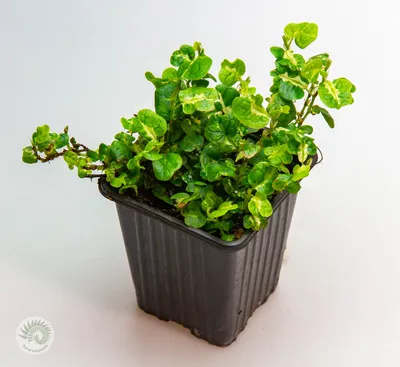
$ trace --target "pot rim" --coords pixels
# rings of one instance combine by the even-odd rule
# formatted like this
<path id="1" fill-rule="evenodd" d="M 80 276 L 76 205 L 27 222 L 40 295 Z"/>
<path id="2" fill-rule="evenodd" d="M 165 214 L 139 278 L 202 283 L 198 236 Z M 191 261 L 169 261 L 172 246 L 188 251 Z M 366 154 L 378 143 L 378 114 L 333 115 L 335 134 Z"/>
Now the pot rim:
<path id="1" fill-rule="evenodd" d="M 182 220 L 168 214 L 157 208 L 148 205 L 135 199 L 135 197 L 124 194 L 120 194 L 117 189 L 112 187 L 106 180 L 105 177 L 100 177 L 98 181 L 99 190 L 102 195 L 111 201 L 124 206 L 138 211 L 149 217 L 162 221 L 175 228 L 204 241 L 216 248 L 222 251 L 229 251 L 227 252 L 237 251 L 247 246 L 251 241 L 260 231 L 246 231 L 241 238 L 230 242 L 223 240 L 204 230 L 186 226 Z M 283 202 L 290 194 L 286 190 L 272 197 L 271 203 L 275 212 Z M 318 155 L 317 154 L 313 156 L 312 168 L 317 164 Z"/>

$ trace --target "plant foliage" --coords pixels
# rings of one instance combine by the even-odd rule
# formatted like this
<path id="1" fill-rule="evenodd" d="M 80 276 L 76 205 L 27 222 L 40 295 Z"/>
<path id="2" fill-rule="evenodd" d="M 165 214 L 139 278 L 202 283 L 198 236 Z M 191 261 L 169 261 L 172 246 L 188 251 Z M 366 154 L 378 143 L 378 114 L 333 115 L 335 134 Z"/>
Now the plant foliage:
<path id="1" fill-rule="evenodd" d="M 312 23 L 291 23 L 284 28 L 283 47 L 271 47 L 270 51 L 275 58 L 275 69 L 271 71 L 272 84 L 268 98 L 257 93 L 246 73 L 245 63 L 239 59 L 222 61 L 218 75 L 219 81 L 210 73 L 212 62 L 199 42 L 189 45 L 183 45 L 173 53 L 170 59 L 171 66 L 165 69 L 159 78 L 148 72 L 144 75 L 155 87 L 155 110 L 143 109 L 133 116 L 121 119 L 123 129 L 109 145 L 103 143 L 96 149 L 89 149 L 69 136 L 67 126 L 61 134 L 52 133 L 47 125 L 39 126 L 32 137 L 31 145 L 23 149 L 23 161 L 27 163 L 46 162 L 62 156 L 71 171 L 76 168 L 79 176 L 92 178 L 104 175 L 109 183 L 121 192 L 136 194 L 141 190 L 151 190 L 155 197 L 174 207 L 186 225 L 219 234 L 222 239 L 230 241 L 241 236 L 245 229 L 258 230 L 265 226 L 272 213 L 271 197 L 285 190 L 294 194 L 300 190 L 300 181 L 309 174 L 312 158 L 318 152 L 312 136 L 313 128 L 304 123 L 308 116 L 320 114 L 330 127 L 334 128 L 334 121 L 328 110 L 316 104 L 317 98 L 328 108 L 338 109 L 353 103 L 354 86 L 347 78 L 327 79 L 332 60 L 326 52 L 307 59 L 291 47 L 295 45 L 302 50 L 317 39 L 318 27 Z"/>

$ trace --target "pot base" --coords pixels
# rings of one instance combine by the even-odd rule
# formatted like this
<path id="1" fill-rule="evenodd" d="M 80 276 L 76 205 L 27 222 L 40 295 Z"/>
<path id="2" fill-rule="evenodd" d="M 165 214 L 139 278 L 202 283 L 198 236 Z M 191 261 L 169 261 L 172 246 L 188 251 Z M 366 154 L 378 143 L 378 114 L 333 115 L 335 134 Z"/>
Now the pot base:
<path id="1" fill-rule="evenodd" d="M 155 313 L 147 310 L 143 308 L 138 305 L 139 309 L 149 315 L 153 316 L 162 321 L 167 322 L 173 322 L 181 326 L 190 331 L 192 335 L 207 342 L 212 345 L 220 347 L 226 347 L 230 345 L 237 340 L 237 338 L 241 332 L 245 329 L 250 318 L 258 308 L 265 304 L 269 298 L 275 290 L 278 284 L 277 282 L 273 288 L 270 292 L 259 304 L 248 317 L 245 322 L 241 327 L 242 328 L 238 331 L 238 335 L 235 338 L 224 344 L 220 344 L 214 343 L 209 341 L 202 331 L 198 330 L 199 329 L 189 327 L 183 324 L 178 321 L 172 319 L 168 319 L 161 317 Z"/>

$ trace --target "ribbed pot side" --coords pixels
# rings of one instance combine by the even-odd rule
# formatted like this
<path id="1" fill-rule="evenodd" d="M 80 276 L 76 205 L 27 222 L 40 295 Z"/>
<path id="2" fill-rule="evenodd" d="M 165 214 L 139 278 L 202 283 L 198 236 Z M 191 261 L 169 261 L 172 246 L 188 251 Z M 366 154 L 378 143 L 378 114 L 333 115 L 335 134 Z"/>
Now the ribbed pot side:
<path id="1" fill-rule="evenodd" d="M 139 307 L 146 312 L 166 321 L 174 321 L 191 330 L 194 335 L 218 346 L 227 346 L 233 342 L 245 327 L 249 318 L 258 306 L 264 303 L 277 286 L 285 247 L 297 195 L 288 195 L 275 210 L 266 228 L 256 233 L 247 244 L 236 249 L 210 245 L 210 242 L 149 215 L 145 212 L 116 202 L 117 209 L 135 288 Z"/>

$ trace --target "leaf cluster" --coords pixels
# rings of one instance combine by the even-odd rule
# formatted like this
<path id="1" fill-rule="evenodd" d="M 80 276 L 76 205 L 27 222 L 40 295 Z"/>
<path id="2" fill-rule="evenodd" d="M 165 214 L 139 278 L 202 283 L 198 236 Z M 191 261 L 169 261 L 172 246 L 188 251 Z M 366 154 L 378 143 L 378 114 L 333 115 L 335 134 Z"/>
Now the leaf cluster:
<path id="1" fill-rule="evenodd" d="M 275 68 L 271 71 L 272 83 L 268 97 L 258 94 L 246 72 L 245 63 L 239 59 L 222 61 L 217 78 L 210 73 L 212 61 L 199 42 L 189 45 L 183 45 L 170 56 L 170 64 L 158 78 L 148 71 L 145 76 L 155 87 L 154 110 L 142 109 L 133 116 L 121 119 L 123 131 L 117 134 L 109 145 L 102 143 L 93 151 L 69 137 L 67 127 L 62 134 L 51 133 L 47 125 L 38 127 L 31 140 L 31 145 L 23 149 L 23 161 L 27 163 L 46 162 L 62 156 L 70 169 L 77 168 L 79 177 L 97 177 L 104 174 L 109 183 L 123 193 L 127 191 L 137 194 L 141 190 L 152 190 L 153 196 L 175 208 L 187 226 L 204 229 L 229 242 L 239 237 L 247 230 L 258 230 L 266 226 L 273 211 L 271 200 L 275 195 L 285 190 L 294 194 L 301 189 L 300 181 L 309 175 L 312 159 L 317 154 L 317 147 L 312 137 L 313 127 L 304 123 L 309 115 L 322 115 L 329 127 L 334 128 L 334 120 L 326 108 L 338 109 L 353 103 L 354 85 L 346 78 L 327 79 L 332 62 L 327 52 L 307 58 L 291 47 L 305 48 L 317 38 L 318 26 L 312 23 L 291 23 L 285 27 L 282 47 L 272 46 L 270 50 L 275 59 Z M 325 107 L 316 104 L 317 97 Z"/>

